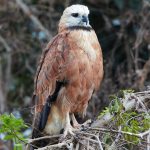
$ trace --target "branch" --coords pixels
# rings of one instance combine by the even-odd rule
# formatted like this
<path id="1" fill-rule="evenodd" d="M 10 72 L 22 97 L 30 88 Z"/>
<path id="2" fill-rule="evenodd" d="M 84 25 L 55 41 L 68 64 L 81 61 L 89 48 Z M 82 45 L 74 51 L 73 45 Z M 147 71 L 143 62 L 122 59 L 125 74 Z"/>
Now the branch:
<path id="1" fill-rule="evenodd" d="M 142 133 L 136 134 L 131 132 L 119 131 L 111 129 L 99 128 L 91 128 L 89 129 L 101 131 L 110 132 L 118 133 L 125 134 L 138 137 L 139 138 L 143 139 L 143 137 L 150 133 L 150 129 Z"/>
<path id="2" fill-rule="evenodd" d="M 33 15 L 27 5 L 21 0 L 16 0 L 16 2 L 18 5 L 22 10 L 33 22 L 40 30 L 45 32 L 47 37 L 48 38 L 52 39 L 52 35 L 42 24 L 38 19 L 37 17 Z"/>
<path id="3" fill-rule="evenodd" d="M 147 150 L 150 150 L 150 143 L 149 145 L 150 141 L 150 131 L 147 137 L 147 144 L 148 142 L 147 146 Z"/>
<path id="4" fill-rule="evenodd" d="M 5 39 L 0 35 L 0 42 L 4 47 L 5 48 L 7 53 L 5 57 L 7 62 L 7 67 L 6 65 L 5 70 L 6 71 L 2 70 L 2 64 L 0 63 L 0 101 L 1 105 L 0 107 L 0 111 L 3 112 L 6 110 L 6 98 L 9 88 L 9 87 L 11 80 L 11 65 L 12 61 L 11 54 L 12 49 L 10 47 L 7 43 Z M 0 57 L 0 61 L 1 61 L 3 60 L 2 59 L 2 57 Z M 6 84 L 3 84 L 4 83 Z"/>
<path id="5" fill-rule="evenodd" d="M 63 146 L 67 146 L 67 144 L 65 143 L 59 143 L 57 144 L 56 144 L 48 146 L 41 148 L 36 149 L 39 150 L 50 150 L 54 148 L 62 148 Z"/>
<path id="6" fill-rule="evenodd" d="M 102 150 L 103 150 L 102 144 L 98 136 L 94 134 L 87 133 L 83 133 L 83 134 L 95 137 L 97 140 L 99 145 L 99 149 Z"/>
<path id="7" fill-rule="evenodd" d="M 116 138 L 111 145 L 108 150 L 116 149 L 117 143 L 118 142 L 121 135 L 120 130 L 121 132 L 121 126 L 119 126 L 119 132 L 117 136 L 116 137 Z"/>
<path id="8" fill-rule="evenodd" d="M 5 39 L 0 35 L 0 41 L 3 45 L 7 52 L 11 52 L 11 48 L 10 47 L 7 43 Z"/>
<path id="9" fill-rule="evenodd" d="M 142 108 L 144 108 L 143 110 L 145 113 L 146 107 L 144 106 L 144 102 L 147 101 L 145 100 L 150 98 L 150 91 L 142 91 L 144 92 L 130 93 L 126 94 L 124 98 L 120 100 L 122 102 L 124 109 L 125 107 L 125 111 L 126 111 L 136 108 L 137 112 L 139 110 L 141 110 L 139 106 L 139 102 L 141 106 L 142 104 Z M 102 127 L 110 122 L 113 117 L 115 116 L 109 112 L 106 113 L 106 114 L 94 122 L 91 126 L 92 127 Z M 147 111 L 146 112 L 147 114 Z"/>
<path id="10" fill-rule="evenodd" d="M 29 143 L 33 143 L 33 142 L 41 140 L 46 139 L 56 138 L 61 136 L 61 134 L 59 135 L 47 136 L 42 137 L 33 139 L 29 139 L 28 142 Z"/>
<path id="11" fill-rule="evenodd" d="M 142 89 L 144 87 L 144 83 L 148 77 L 148 75 L 150 72 L 150 58 L 145 64 L 143 67 L 143 69 L 137 71 L 137 73 L 139 80 L 137 82 L 138 86 Z"/>
<path id="12" fill-rule="evenodd" d="M 50 140 L 50 144 L 42 148 L 37 149 L 40 150 L 47 150 L 58 149 L 67 148 L 71 150 L 72 150 L 74 146 L 76 150 L 83 149 L 91 150 L 97 149 L 102 150 L 106 148 L 107 147 L 104 139 L 105 135 L 105 133 L 109 132 L 110 133 L 110 138 L 112 138 L 112 142 L 109 146 L 109 150 L 117 148 L 121 141 L 124 141 L 126 145 L 126 143 L 131 142 L 121 138 L 123 138 L 122 134 L 123 135 L 128 135 L 138 137 L 141 142 L 139 145 L 144 147 L 145 146 L 141 144 L 146 142 L 147 150 L 148 150 L 149 146 L 150 136 L 150 129 L 144 132 L 140 133 L 140 130 L 138 134 L 130 132 L 122 131 L 121 125 L 120 125 L 118 130 L 113 128 L 113 123 L 111 122 L 114 115 L 111 115 L 108 111 L 108 114 L 106 111 L 106 115 L 103 116 L 95 121 L 94 123 L 90 124 L 88 122 L 84 124 L 84 130 L 80 129 L 75 131 L 75 136 L 71 135 L 67 135 L 67 137 L 61 142 L 63 143 L 54 144 L 53 141 L 55 140 Z M 145 102 L 150 99 L 150 91 L 143 91 L 145 92 L 130 93 L 124 94 L 124 98 L 120 98 L 120 101 L 123 105 L 125 109 L 122 109 L 123 112 L 127 111 L 131 109 L 135 109 L 137 112 L 142 107 L 143 111 L 148 114 L 148 107 Z M 42 137 L 35 139 L 29 140 L 30 143 L 44 139 L 58 138 L 62 136 L 60 135 L 55 135 L 51 136 L 48 136 Z M 110 122 L 111 128 L 109 128 L 103 127 L 106 123 L 107 127 L 108 127 L 109 122 Z M 59 142 L 59 139 L 56 139 L 55 142 Z M 114 137 L 114 138 L 111 137 L 115 136 Z M 147 142 L 146 140 L 147 137 Z"/>

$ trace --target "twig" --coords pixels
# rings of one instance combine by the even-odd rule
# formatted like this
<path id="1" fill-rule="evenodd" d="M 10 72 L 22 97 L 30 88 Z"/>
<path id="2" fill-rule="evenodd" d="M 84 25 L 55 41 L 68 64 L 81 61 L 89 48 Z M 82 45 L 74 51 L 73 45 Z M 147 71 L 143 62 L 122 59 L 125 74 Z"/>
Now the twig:
<path id="1" fill-rule="evenodd" d="M 118 129 L 119 132 L 116 138 L 109 148 L 109 150 L 115 149 L 116 145 L 116 144 L 119 140 L 119 138 L 121 135 L 120 130 L 121 132 L 121 126 L 119 126 L 119 131 Z"/>
<path id="2" fill-rule="evenodd" d="M 10 47 L 7 43 L 5 39 L 1 36 L 0 37 L 0 41 L 3 45 L 5 48 L 7 52 L 11 52 L 11 48 Z"/>
<path id="3" fill-rule="evenodd" d="M 32 74 L 36 73 L 35 72 L 35 70 L 30 66 L 28 61 L 26 61 L 25 64 L 26 67 L 30 72 Z"/>
<path id="4" fill-rule="evenodd" d="M 0 67 L 0 72 L 1 70 L 0 77 L 0 104 L 1 102 L 0 111 L 3 113 L 6 109 L 6 98 L 9 88 L 11 80 L 11 63 L 12 65 L 11 53 L 12 49 L 10 47 L 7 43 L 5 39 L 0 35 L 0 42 L 4 47 L 8 53 L 6 56 L 7 65 L 5 71 L 5 76 L 3 75 L 3 71 L 1 71 L 2 69 L 2 64 Z M 2 88 L 3 82 L 5 83 L 3 89 Z M 0 60 L 1 62 L 1 57 Z"/>
<path id="5" fill-rule="evenodd" d="M 83 133 L 82 131 L 83 134 L 92 136 L 96 138 L 98 142 L 100 150 L 104 150 L 103 149 L 101 142 L 98 137 L 99 136 L 97 136 L 93 134 L 87 133 Z"/>
<path id="6" fill-rule="evenodd" d="M 86 147 L 88 145 L 86 145 L 81 141 L 77 141 L 80 143 L 84 146 Z M 94 150 L 94 148 L 90 146 L 89 145 L 89 149 Z"/>
<path id="7" fill-rule="evenodd" d="M 147 91 L 137 92 L 133 94 L 138 95 L 140 94 L 141 96 L 141 94 L 145 95 L 150 94 L 150 90 Z"/>
<path id="8" fill-rule="evenodd" d="M 98 141 L 88 138 L 84 137 L 80 137 L 88 141 L 95 142 L 93 143 L 98 143 Z"/>
<path id="9" fill-rule="evenodd" d="M 0 113 L 3 113 L 5 110 L 6 105 L 6 101 L 5 98 L 6 100 L 6 95 L 4 89 L 2 88 L 3 86 L 3 79 L 2 66 L 1 62 L 2 60 L 0 56 L 0 105 L 1 103 L 0 108 Z"/>
<path id="10" fill-rule="evenodd" d="M 103 150 L 102 144 L 98 136 L 95 136 L 99 144 L 99 146 L 100 150 Z"/>
<path id="11" fill-rule="evenodd" d="M 27 5 L 21 0 L 16 0 L 16 2 L 18 5 L 23 11 L 34 23 L 41 31 L 44 31 L 48 39 L 49 37 L 51 39 L 52 38 L 52 34 L 47 30 L 37 18 L 37 17 L 34 16 L 31 12 Z"/>
<path id="12" fill-rule="evenodd" d="M 147 143 L 150 143 L 150 131 L 147 137 Z M 147 150 L 150 150 L 150 144 L 147 144 Z"/>
<path id="13" fill-rule="evenodd" d="M 77 143 L 76 146 L 75 150 L 79 150 L 79 143 Z"/>
<path id="14" fill-rule="evenodd" d="M 61 147 L 66 146 L 66 143 L 60 143 L 56 144 L 48 146 L 41 148 L 36 149 L 38 150 L 49 150 L 53 148 L 63 148 Z"/>
<path id="15" fill-rule="evenodd" d="M 133 95 L 138 101 L 141 105 L 145 112 L 148 114 L 148 112 L 144 104 L 137 95 L 136 97 L 134 93 L 132 93 L 132 97 Z"/>
<path id="16" fill-rule="evenodd" d="M 89 129 L 101 131 L 111 132 L 118 133 L 125 134 L 138 137 L 142 139 L 143 139 L 144 136 L 150 133 L 150 129 L 142 133 L 137 134 L 129 132 L 121 131 L 114 130 L 112 129 L 98 128 L 91 128 Z"/>
<path id="17" fill-rule="evenodd" d="M 45 139 L 57 138 L 61 136 L 61 134 L 59 135 L 46 136 L 38 138 L 33 139 L 29 139 L 28 142 L 29 143 L 33 143 L 33 142 Z"/>
<path id="18" fill-rule="evenodd" d="M 11 66 L 12 62 L 11 53 L 12 49 L 11 48 L 7 43 L 5 39 L 0 35 L 0 42 L 1 42 L 8 53 L 6 56 L 7 64 L 5 74 L 5 85 L 4 90 L 5 88 L 5 93 L 7 96 L 7 92 L 8 92 L 11 80 Z"/>
<path id="19" fill-rule="evenodd" d="M 87 145 L 87 150 L 89 150 L 89 139 Z"/>
<path id="20" fill-rule="evenodd" d="M 144 64 L 146 65 L 144 65 L 142 70 L 137 71 L 137 73 L 139 77 L 138 83 L 140 88 L 143 88 L 145 80 L 148 78 L 148 75 L 150 71 L 150 59 Z"/>

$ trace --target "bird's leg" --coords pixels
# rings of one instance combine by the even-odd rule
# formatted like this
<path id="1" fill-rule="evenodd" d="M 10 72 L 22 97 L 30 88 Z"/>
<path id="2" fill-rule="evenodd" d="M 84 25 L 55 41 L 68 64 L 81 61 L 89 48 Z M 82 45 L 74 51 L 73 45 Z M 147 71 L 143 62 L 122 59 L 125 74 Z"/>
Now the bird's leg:
<path id="1" fill-rule="evenodd" d="M 74 115 L 75 114 L 71 114 L 71 116 L 73 127 L 77 129 L 81 129 L 89 126 L 91 122 L 91 120 L 90 119 L 86 121 L 82 124 L 79 124 L 76 119 Z M 76 130 L 75 129 L 75 131 L 76 131 Z"/>
<path id="2" fill-rule="evenodd" d="M 74 115 L 75 114 L 71 114 L 71 116 L 73 127 L 79 129 L 81 126 L 77 121 Z"/>
<path id="3" fill-rule="evenodd" d="M 92 123 L 91 119 L 89 119 L 83 123 L 82 126 L 84 127 L 88 126 L 87 127 Z"/>
<path id="4" fill-rule="evenodd" d="M 68 113 L 67 111 L 66 118 L 66 119 L 64 131 L 64 135 L 62 136 L 66 137 L 66 136 L 69 132 L 71 135 L 75 135 L 74 134 L 72 131 L 72 129 L 73 129 L 70 123 L 69 111 Z"/>

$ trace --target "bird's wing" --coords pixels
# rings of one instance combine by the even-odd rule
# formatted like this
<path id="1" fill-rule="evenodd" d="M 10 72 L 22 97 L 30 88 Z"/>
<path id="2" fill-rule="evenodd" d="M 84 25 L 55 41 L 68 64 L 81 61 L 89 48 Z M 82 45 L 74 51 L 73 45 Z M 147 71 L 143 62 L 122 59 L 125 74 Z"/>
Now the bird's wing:
<path id="1" fill-rule="evenodd" d="M 46 124 L 50 110 L 51 106 L 51 102 L 55 101 L 59 92 L 61 88 L 65 83 L 66 85 L 65 78 L 65 67 L 64 67 L 67 62 L 66 61 L 68 57 L 69 44 L 68 46 L 67 41 L 67 40 L 63 34 L 62 35 L 60 34 L 55 37 L 52 42 L 50 42 L 47 46 L 46 50 L 44 51 L 40 61 L 39 67 L 38 67 L 35 79 L 35 89 L 33 98 L 34 98 L 36 105 L 35 104 L 35 109 L 34 128 L 36 128 L 42 131 L 44 128 Z"/>

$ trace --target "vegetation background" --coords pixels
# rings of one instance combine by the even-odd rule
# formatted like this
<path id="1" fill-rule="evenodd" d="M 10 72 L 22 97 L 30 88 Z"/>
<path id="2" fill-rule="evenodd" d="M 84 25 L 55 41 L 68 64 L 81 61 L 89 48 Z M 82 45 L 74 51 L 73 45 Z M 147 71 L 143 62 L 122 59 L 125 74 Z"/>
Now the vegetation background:
<path id="1" fill-rule="evenodd" d="M 21 116 L 30 127 L 33 117 L 33 112 L 34 106 L 31 101 L 34 84 L 33 83 L 37 66 L 42 50 L 53 36 L 57 34 L 57 25 L 64 9 L 72 4 L 80 3 L 88 6 L 90 10 L 90 23 L 94 29 L 97 35 L 103 51 L 104 63 L 104 69 L 105 73 L 102 85 L 97 94 L 93 95 L 92 101 L 90 102 L 87 113 L 87 118 L 95 118 L 103 108 L 109 104 L 109 95 L 113 94 L 122 89 L 133 89 L 136 91 L 142 91 L 150 88 L 149 86 L 150 82 L 150 0 L 23 0 L 0 0 L 0 113 L 2 114 L 6 112 L 11 113 L 12 111 L 15 116 Z"/>

